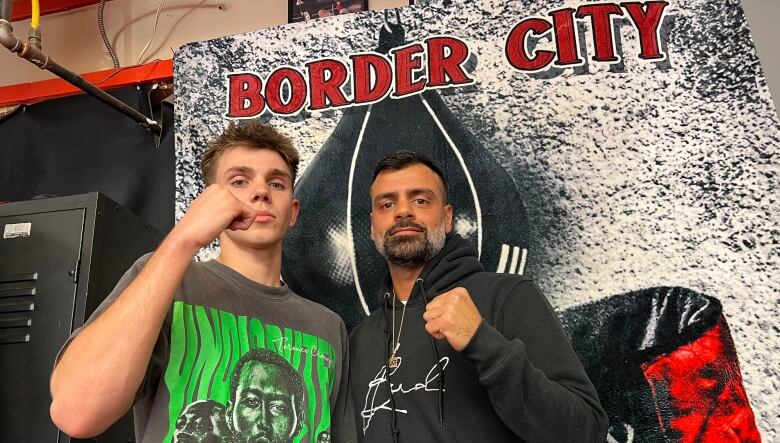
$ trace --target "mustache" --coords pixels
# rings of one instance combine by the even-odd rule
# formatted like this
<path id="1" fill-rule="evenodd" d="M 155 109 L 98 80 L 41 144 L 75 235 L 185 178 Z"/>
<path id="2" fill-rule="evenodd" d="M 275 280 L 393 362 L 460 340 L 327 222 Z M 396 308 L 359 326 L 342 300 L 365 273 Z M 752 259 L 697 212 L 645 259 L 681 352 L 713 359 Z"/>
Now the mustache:
<path id="1" fill-rule="evenodd" d="M 423 225 L 418 224 L 410 220 L 402 220 L 390 227 L 386 232 L 386 236 L 392 235 L 397 231 L 401 229 L 409 228 L 413 228 L 418 230 L 423 233 L 427 233 L 427 228 Z"/>

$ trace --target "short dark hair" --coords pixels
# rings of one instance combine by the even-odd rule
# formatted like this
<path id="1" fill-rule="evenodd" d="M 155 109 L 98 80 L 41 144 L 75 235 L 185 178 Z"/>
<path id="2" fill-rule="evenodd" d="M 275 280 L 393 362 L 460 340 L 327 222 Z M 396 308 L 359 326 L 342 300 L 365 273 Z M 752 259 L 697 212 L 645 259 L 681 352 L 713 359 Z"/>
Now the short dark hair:
<path id="1" fill-rule="evenodd" d="M 300 156 L 291 139 L 278 131 L 275 127 L 269 124 L 265 124 L 258 120 L 250 120 L 235 124 L 232 120 L 222 133 L 209 143 L 207 150 L 203 153 L 201 161 L 201 170 L 204 181 L 207 186 L 215 182 L 216 165 L 219 159 L 227 149 L 238 146 L 242 146 L 254 149 L 269 149 L 279 154 L 287 165 L 290 171 L 292 183 L 294 183 L 296 178 Z"/>
<path id="2" fill-rule="evenodd" d="M 401 170 L 413 165 L 418 164 L 424 165 L 433 171 L 439 177 L 442 182 L 444 193 L 444 201 L 447 202 L 447 182 L 444 175 L 440 169 L 430 158 L 419 152 L 408 150 L 398 150 L 381 159 L 375 166 L 372 185 L 380 173 L 389 170 L 396 171 Z"/>
<path id="3" fill-rule="evenodd" d="M 303 406 L 304 385 L 300 374 L 283 358 L 278 354 L 264 348 L 250 350 L 250 351 L 240 357 L 233 372 L 230 385 L 230 400 L 235 408 L 236 395 L 242 371 L 245 365 L 250 362 L 255 362 L 277 366 L 285 373 L 287 380 L 293 387 L 298 410 L 302 410 Z"/>

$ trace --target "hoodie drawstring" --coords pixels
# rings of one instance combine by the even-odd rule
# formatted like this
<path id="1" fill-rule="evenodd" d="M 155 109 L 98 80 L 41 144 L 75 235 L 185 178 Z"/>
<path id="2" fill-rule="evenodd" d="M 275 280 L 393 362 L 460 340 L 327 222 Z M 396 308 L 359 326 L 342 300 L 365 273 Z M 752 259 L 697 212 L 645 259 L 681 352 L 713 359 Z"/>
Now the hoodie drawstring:
<path id="1" fill-rule="evenodd" d="M 433 336 L 429 335 L 429 339 L 439 373 L 438 400 L 438 408 L 440 424 L 440 427 L 443 427 L 444 415 L 444 378 L 445 374 L 444 369 L 441 364 L 441 359 Z M 418 278 L 417 281 L 420 285 L 421 292 L 425 303 L 427 305 L 429 301 L 425 293 L 424 282 L 422 278 Z"/>
<path id="2" fill-rule="evenodd" d="M 390 369 L 386 364 L 386 384 L 389 397 L 392 415 L 391 416 L 391 429 L 394 443 L 398 443 L 398 435 L 399 431 L 397 425 L 396 409 L 393 396 L 390 374 Z M 387 338 L 386 353 L 386 357 L 385 362 L 389 362 L 391 355 L 391 348 L 394 346 L 387 326 L 388 322 L 387 313 L 387 305 L 389 301 L 390 294 L 386 292 L 384 295 L 383 310 L 383 314 L 385 327 L 384 331 Z"/>
<path id="3" fill-rule="evenodd" d="M 443 427 L 444 417 L 444 400 L 445 372 L 441 362 L 440 355 L 433 336 L 429 336 L 429 340 L 439 373 L 438 396 L 438 408 L 440 427 Z M 393 396 L 390 372 L 390 368 L 386 366 L 386 377 L 387 387 L 392 415 L 391 416 L 391 429 L 393 436 L 393 442 L 398 443 L 398 437 L 399 431 L 397 425 L 397 414 Z M 389 302 L 390 292 L 384 293 L 383 314 L 385 327 L 384 331 L 387 338 L 386 351 L 386 362 L 388 362 L 391 356 L 391 349 L 394 345 L 391 338 L 388 327 L 388 322 L 387 307 Z M 429 301 L 425 292 L 424 281 L 421 277 L 415 282 L 419 284 L 423 299 L 426 305 Z"/>

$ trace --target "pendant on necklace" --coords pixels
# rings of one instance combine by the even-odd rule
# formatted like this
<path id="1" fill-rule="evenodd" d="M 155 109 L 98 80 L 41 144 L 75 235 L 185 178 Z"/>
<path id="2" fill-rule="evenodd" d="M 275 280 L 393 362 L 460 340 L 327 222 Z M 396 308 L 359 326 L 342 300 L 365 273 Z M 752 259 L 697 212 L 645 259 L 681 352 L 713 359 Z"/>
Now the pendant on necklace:
<path id="1" fill-rule="evenodd" d="M 394 355 L 393 355 L 388 359 L 388 364 L 389 368 L 394 369 L 398 367 L 400 362 L 400 358 Z"/>

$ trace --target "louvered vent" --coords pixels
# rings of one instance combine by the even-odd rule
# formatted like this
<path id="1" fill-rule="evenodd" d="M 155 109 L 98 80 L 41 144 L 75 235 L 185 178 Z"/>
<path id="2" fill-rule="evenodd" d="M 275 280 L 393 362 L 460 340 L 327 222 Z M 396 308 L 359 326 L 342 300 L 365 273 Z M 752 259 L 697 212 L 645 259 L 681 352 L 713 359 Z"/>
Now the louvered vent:
<path id="1" fill-rule="evenodd" d="M 0 274 L 0 345 L 18 343 L 25 343 L 30 341 L 30 334 L 32 322 L 32 312 L 35 307 L 36 282 L 38 278 L 38 272 L 21 274 Z"/>

